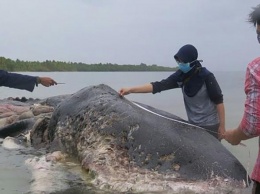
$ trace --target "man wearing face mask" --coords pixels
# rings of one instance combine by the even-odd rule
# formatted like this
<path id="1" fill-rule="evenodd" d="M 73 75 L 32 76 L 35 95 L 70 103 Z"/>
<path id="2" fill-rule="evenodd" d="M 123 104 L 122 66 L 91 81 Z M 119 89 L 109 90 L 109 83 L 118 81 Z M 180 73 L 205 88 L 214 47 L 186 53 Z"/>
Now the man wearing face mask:
<path id="1" fill-rule="evenodd" d="M 198 60 L 198 54 L 197 50 L 193 45 L 187 44 L 180 48 L 174 57 L 180 69 L 178 70 L 167 78 L 160 81 L 152 82 L 144 85 L 132 87 L 124 88 L 120 89 L 119 95 L 122 96 L 132 93 L 152 93 L 154 94 L 162 91 L 177 88 L 182 88 L 183 97 L 189 123 L 205 128 L 212 135 L 220 140 L 222 139 L 222 135 L 225 130 L 225 113 L 223 101 L 223 95 L 218 83 L 213 74 L 200 64 L 201 60 Z"/>
<path id="2" fill-rule="evenodd" d="M 224 137 L 230 144 L 234 145 L 238 145 L 241 141 L 260 136 L 260 56 L 248 64 L 247 67 L 245 79 L 245 88 L 244 90 L 246 94 L 246 98 L 243 118 L 242 119 L 238 127 L 234 129 L 228 130 L 224 133 Z M 258 157 L 251 175 L 251 179 L 255 182 L 254 183 L 252 191 L 252 194 L 260 194 L 260 149 L 259 148 Z M 260 5 L 252 9 L 254 10 L 249 14 L 249 22 L 253 24 L 256 28 L 257 39 L 260 44 Z M 259 141 L 260 143 L 260 138 L 259 137 Z"/>

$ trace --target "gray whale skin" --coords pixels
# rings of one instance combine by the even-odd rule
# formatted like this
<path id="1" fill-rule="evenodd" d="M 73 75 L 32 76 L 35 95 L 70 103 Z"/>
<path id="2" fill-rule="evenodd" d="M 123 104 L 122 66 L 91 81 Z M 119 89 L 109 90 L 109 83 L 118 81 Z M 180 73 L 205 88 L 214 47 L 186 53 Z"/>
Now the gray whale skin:
<path id="1" fill-rule="evenodd" d="M 124 97 L 120 97 L 118 93 L 107 85 L 101 84 L 99 85 L 86 87 L 73 94 L 48 98 L 40 101 L 41 105 L 53 106 L 54 110 L 49 118 L 41 118 L 31 131 L 31 138 L 32 144 L 35 148 L 46 147 L 50 152 L 61 151 L 79 160 L 83 169 L 91 173 L 95 176 L 101 174 L 108 179 L 112 176 L 119 176 L 120 170 L 123 172 L 120 176 L 124 176 L 125 172 L 150 173 L 153 178 L 161 175 L 169 177 L 176 181 L 192 182 L 201 181 L 209 181 L 215 178 L 219 178 L 229 182 L 248 185 L 250 182 L 246 171 L 242 164 L 215 138 L 209 134 L 206 130 L 196 126 L 190 125 L 182 119 L 174 115 L 143 104 L 131 102 Z M 113 168 L 115 174 L 111 174 Z M 139 105 L 145 108 L 140 108 Z"/>
<path id="2" fill-rule="evenodd" d="M 184 122 L 179 122 L 167 119 L 147 111 L 137 106 L 125 98 L 120 97 L 117 92 L 112 89 L 108 86 L 102 84 L 97 86 L 87 87 L 68 97 L 56 106 L 49 124 L 48 131 L 51 143 L 50 147 L 61 149 L 66 152 L 79 158 L 83 167 L 88 168 L 93 159 L 85 150 L 94 146 L 96 141 L 103 141 L 112 149 L 121 151 L 127 161 L 141 168 L 157 171 L 161 173 L 175 173 L 177 178 L 187 180 L 206 180 L 214 176 L 232 179 L 238 181 L 246 181 L 248 177 L 245 169 L 239 161 L 216 139 L 204 130 L 198 127 L 189 125 Z M 153 112 L 178 120 L 183 121 L 183 120 L 169 113 L 145 105 L 141 105 Z"/>

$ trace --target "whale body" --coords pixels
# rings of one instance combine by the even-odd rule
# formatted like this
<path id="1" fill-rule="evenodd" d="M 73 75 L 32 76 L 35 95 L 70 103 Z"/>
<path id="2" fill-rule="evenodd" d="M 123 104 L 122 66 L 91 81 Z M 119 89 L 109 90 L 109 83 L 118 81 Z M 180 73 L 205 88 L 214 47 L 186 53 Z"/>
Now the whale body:
<path id="1" fill-rule="evenodd" d="M 48 98 L 36 102 L 45 107 L 54 107 L 45 112 L 41 108 L 39 113 L 48 112 L 48 116 L 33 116 L 26 120 L 26 127 L 31 126 L 30 135 L 31 145 L 37 148 L 44 147 L 50 152 L 60 151 L 78 160 L 84 171 L 93 175 L 92 183 L 99 188 L 120 191 L 137 191 L 137 192 L 170 190 L 179 193 L 180 190 L 187 189 L 200 193 L 215 193 L 217 188 L 221 192 L 224 191 L 233 191 L 242 189 L 250 184 L 247 172 L 237 158 L 230 152 L 214 137 L 202 128 L 191 124 L 177 116 L 141 103 L 133 102 L 124 97 L 120 97 L 116 91 L 107 85 L 101 84 L 99 85 L 86 87 L 73 94 Z M 8 126 L 4 126 L 1 131 L 5 134 Z M 11 124 L 13 135 L 16 124 Z"/>
<path id="2" fill-rule="evenodd" d="M 100 85 L 87 87 L 69 96 L 57 105 L 53 113 L 47 128 L 49 147 L 51 151 L 61 150 L 79 159 L 83 168 L 100 179 L 95 182 L 101 186 L 103 183 L 114 189 L 125 190 L 130 189 L 142 190 L 141 187 L 133 187 L 137 184 L 136 180 L 132 180 L 126 188 L 117 180 L 125 178 L 128 180 L 131 173 L 141 177 L 144 173 L 150 180 L 167 180 L 169 186 L 171 181 L 175 182 L 187 182 L 192 183 L 200 181 L 222 180 L 223 184 L 230 183 L 230 185 L 246 185 L 250 182 L 247 172 L 241 163 L 216 138 L 211 135 L 204 129 L 188 123 L 182 119 L 174 115 L 140 103 L 134 103 L 126 99 L 119 96 L 118 93 L 107 85 L 102 84 Z M 114 176 L 115 181 L 108 180 Z M 159 190 L 164 188 L 158 186 Z"/>

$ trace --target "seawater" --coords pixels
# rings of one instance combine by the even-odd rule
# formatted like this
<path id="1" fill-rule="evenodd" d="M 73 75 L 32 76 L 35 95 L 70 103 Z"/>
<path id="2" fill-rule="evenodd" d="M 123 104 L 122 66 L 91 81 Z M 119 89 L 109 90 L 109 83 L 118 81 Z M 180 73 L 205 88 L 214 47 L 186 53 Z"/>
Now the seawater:
<path id="1" fill-rule="evenodd" d="M 24 74 L 39 76 L 47 76 L 51 77 L 57 81 L 66 84 L 60 84 L 56 86 L 47 88 L 42 86 L 36 87 L 32 93 L 26 91 L 3 87 L 0 87 L 1 99 L 9 97 L 43 98 L 59 95 L 72 94 L 85 87 L 101 84 L 105 84 L 111 87 L 117 91 L 122 87 L 126 87 L 140 85 L 167 78 L 172 72 L 20 72 Z M 26 193 L 30 187 L 33 181 L 30 172 L 23 162 L 32 155 L 15 150 L 7 150 L 1 147 L 0 148 L 0 171 L 0 194 L 16 194 Z M 244 82 L 245 72 L 222 72 L 214 72 L 215 76 L 219 83 L 223 93 L 226 113 L 226 129 L 231 129 L 237 127 L 243 115 L 245 97 L 244 90 Z M 174 114 L 185 119 L 187 118 L 183 102 L 182 94 L 180 89 L 174 89 L 155 94 L 132 94 L 125 97 L 132 101 L 137 101 Z M 243 142 L 247 146 L 232 146 L 223 140 L 222 142 L 225 147 L 238 158 L 238 159 L 245 167 L 250 175 L 258 153 L 258 139 L 254 138 Z M 92 188 L 88 188 L 84 191 L 77 192 L 80 193 L 99 193 L 103 191 L 96 191 Z"/>

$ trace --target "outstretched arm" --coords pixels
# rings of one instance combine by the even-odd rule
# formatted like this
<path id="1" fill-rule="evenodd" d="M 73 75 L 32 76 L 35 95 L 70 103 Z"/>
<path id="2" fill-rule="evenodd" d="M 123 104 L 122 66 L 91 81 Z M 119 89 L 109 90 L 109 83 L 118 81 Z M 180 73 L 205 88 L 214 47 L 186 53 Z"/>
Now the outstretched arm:
<path id="1" fill-rule="evenodd" d="M 47 87 L 50 86 L 57 84 L 54 80 L 48 77 L 38 77 L 34 76 L 26 75 L 15 73 L 10 73 L 6 71 L 2 70 L 0 70 L 0 86 L 2 86 L 19 89 L 26 90 L 32 92 L 34 89 L 35 85 L 42 84 L 42 85 Z"/>
<path id="2" fill-rule="evenodd" d="M 151 93 L 153 90 L 153 85 L 149 83 L 150 84 L 147 84 L 139 86 L 132 87 L 126 88 L 121 88 L 119 91 L 119 95 L 122 96 L 127 95 L 131 93 Z"/>

